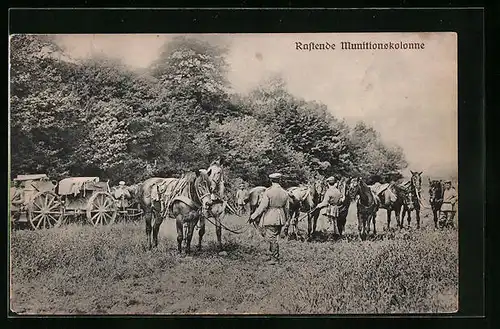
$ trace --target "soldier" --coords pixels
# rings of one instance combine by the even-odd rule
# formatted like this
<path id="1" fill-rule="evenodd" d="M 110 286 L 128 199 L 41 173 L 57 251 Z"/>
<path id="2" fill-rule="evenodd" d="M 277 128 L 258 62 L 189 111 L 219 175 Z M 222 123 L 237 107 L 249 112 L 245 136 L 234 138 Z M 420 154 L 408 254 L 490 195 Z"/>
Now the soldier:
<path id="1" fill-rule="evenodd" d="M 212 162 L 210 166 L 207 170 L 207 173 L 211 181 L 211 189 L 213 193 L 212 199 L 222 199 L 224 195 L 224 181 L 223 176 L 222 161 L 220 157 L 218 159 Z"/>
<path id="2" fill-rule="evenodd" d="M 329 186 L 324 196 L 323 201 L 316 206 L 316 209 L 321 209 L 327 207 L 326 211 L 324 215 L 328 217 L 331 226 L 333 226 L 333 230 L 335 235 L 339 234 L 337 223 L 337 220 L 339 215 L 340 207 L 344 200 L 344 196 L 338 188 L 337 179 L 333 176 L 326 179 L 326 181 Z"/>
<path id="3" fill-rule="evenodd" d="M 129 200 L 131 199 L 131 195 L 126 186 L 124 181 L 120 181 L 118 186 L 114 192 L 113 195 L 119 202 L 119 209 L 124 210 L 122 209 L 127 209 L 129 206 Z"/>
<path id="4" fill-rule="evenodd" d="M 268 260 L 269 264 L 273 265 L 279 262 L 279 239 L 282 227 L 287 222 L 289 197 L 287 191 L 282 188 L 279 182 L 282 175 L 278 173 L 270 174 L 269 176 L 272 186 L 265 190 L 262 196 L 262 199 L 258 207 L 250 218 L 252 222 L 262 214 L 264 214 L 260 220 L 260 226 L 264 229 L 262 235 L 269 241 L 269 250 L 271 254 Z"/>
<path id="5" fill-rule="evenodd" d="M 248 197 L 248 192 L 246 188 L 244 183 L 241 183 L 238 190 L 236 194 L 236 199 L 238 210 L 240 214 L 243 214 L 245 210 L 245 202 Z"/>
<path id="6" fill-rule="evenodd" d="M 451 180 L 444 181 L 445 187 L 443 195 L 443 202 L 440 210 L 441 214 L 440 219 L 442 225 L 449 225 L 454 226 L 453 220 L 456 209 L 455 210 L 455 205 L 457 201 L 458 197 L 457 193 L 454 187 L 452 187 Z"/>
<path id="7" fill-rule="evenodd" d="M 15 180 L 10 190 L 10 195 L 11 205 L 10 212 L 16 214 L 16 218 L 13 219 L 15 220 L 19 219 L 20 213 L 23 209 L 25 200 L 20 181 Z"/>

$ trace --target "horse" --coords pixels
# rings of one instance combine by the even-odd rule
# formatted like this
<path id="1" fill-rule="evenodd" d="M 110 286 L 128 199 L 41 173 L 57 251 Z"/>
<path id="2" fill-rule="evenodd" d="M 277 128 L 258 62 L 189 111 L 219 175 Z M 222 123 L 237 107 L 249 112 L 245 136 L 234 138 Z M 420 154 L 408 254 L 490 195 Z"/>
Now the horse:
<path id="1" fill-rule="evenodd" d="M 350 199 L 355 199 L 358 195 L 357 206 L 358 228 L 359 234 L 361 239 L 364 240 L 369 233 L 370 225 L 371 221 L 373 224 L 373 233 L 376 234 L 376 217 L 379 206 L 379 202 L 378 198 L 369 186 L 365 183 L 361 177 L 351 179 L 349 186 Z"/>
<path id="2" fill-rule="evenodd" d="M 245 212 L 246 203 L 248 199 L 249 194 L 249 190 L 245 188 L 241 188 L 237 191 L 236 196 L 236 205 L 238 213 L 238 215 L 243 215 Z"/>
<path id="3" fill-rule="evenodd" d="M 200 251 L 203 237 L 205 233 L 205 218 L 209 216 L 209 208 L 212 204 L 212 195 L 211 182 L 207 174 L 197 171 L 194 173 L 188 173 L 179 181 L 185 181 L 178 194 L 171 195 L 168 201 L 166 209 L 169 217 L 177 219 L 176 220 L 178 250 L 182 255 L 183 251 L 188 255 L 191 251 L 191 242 L 195 226 L 199 223 L 199 232 L 198 251 Z M 220 242 L 220 232 L 218 238 Z"/>
<path id="4" fill-rule="evenodd" d="M 260 203 L 263 194 L 267 188 L 263 186 L 257 186 L 251 189 L 250 189 L 247 196 L 244 200 L 244 204 L 249 206 L 249 217 L 248 222 L 252 224 L 254 228 L 258 230 L 258 220 L 252 221 L 250 218 L 251 214 L 253 214 L 257 208 Z"/>
<path id="5" fill-rule="evenodd" d="M 438 228 L 438 224 L 439 214 L 442 204 L 443 200 L 444 188 L 442 180 L 432 180 L 431 181 L 429 177 L 429 196 L 430 194 L 429 202 L 432 210 L 434 223 L 436 228 Z"/>
<path id="6" fill-rule="evenodd" d="M 407 195 L 406 202 L 404 203 L 402 216 L 401 221 L 401 227 L 403 227 L 403 220 L 406 213 L 407 217 L 408 227 L 410 227 L 411 217 L 411 211 L 415 211 L 417 225 L 417 229 L 421 228 L 420 227 L 420 215 L 421 195 L 421 191 L 422 181 L 421 176 L 422 172 L 415 172 L 411 171 L 412 176 L 409 182 L 404 185 L 406 185 Z"/>
<path id="7" fill-rule="evenodd" d="M 133 195 L 138 200 L 139 205 L 143 212 L 143 216 L 145 220 L 147 243 L 149 250 L 151 250 L 153 246 L 157 248 L 158 242 L 157 238 L 159 229 L 163 219 L 161 194 L 173 188 L 179 180 L 175 178 L 168 178 L 154 177 L 146 180 L 138 187 Z M 160 193 L 160 187 L 161 186 L 162 190 Z"/>
<path id="8" fill-rule="evenodd" d="M 311 186 L 300 186 L 298 187 L 292 187 L 287 190 L 289 197 L 289 205 L 288 214 L 289 214 L 287 222 L 285 224 L 285 234 L 291 237 L 294 233 L 296 237 L 298 233 L 298 228 L 297 228 L 299 216 L 301 211 L 307 213 L 308 221 L 308 239 L 312 238 L 312 234 L 315 230 L 316 226 L 316 221 L 314 221 L 311 212 L 314 208 L 313 194 Z M 293 229 L 291 234 L 288 230 L 291 224 Z"/>
<path id="9" fill-rule="evenodd" d="M 401 211 L 405 202 L 406 198 L 406 191 L 402 187 L 392 183 L 389 184 L 382 185 L 383 190 L 379 192 L 375 191 L 375 195 L 376 194 L 380 201 L 380 208 L 386 209 L 387 213 L 387 230 L 390 230 L 391 217 L 393 211 L 396 217 L 397 227 L 402 228 L 403 226 L 403 222 L 401 216 Z M 388 186 L 385 189 L 384 186 Z"/>

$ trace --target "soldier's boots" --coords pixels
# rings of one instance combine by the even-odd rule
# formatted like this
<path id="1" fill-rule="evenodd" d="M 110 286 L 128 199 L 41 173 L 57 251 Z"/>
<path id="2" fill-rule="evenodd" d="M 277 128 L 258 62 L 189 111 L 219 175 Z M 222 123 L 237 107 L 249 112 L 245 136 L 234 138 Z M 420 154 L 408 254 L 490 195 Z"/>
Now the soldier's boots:
<path id="1" fill-rule="evenodd" d="M 268 261 L 269 266 L 270 265 L 274 265 L 279 263 L 279 246 L 277 242 L 271 242 L 270 245 L 270 249 L 271 255 Z"/>

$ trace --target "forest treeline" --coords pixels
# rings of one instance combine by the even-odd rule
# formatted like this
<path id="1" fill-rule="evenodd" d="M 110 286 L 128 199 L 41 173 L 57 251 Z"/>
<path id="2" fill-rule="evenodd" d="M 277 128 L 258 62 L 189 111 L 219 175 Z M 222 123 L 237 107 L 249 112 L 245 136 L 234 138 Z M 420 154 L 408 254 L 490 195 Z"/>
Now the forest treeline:
<path id="1" fill-rule="evenodd" d="M 132 185 L 153 176 L 176 176 L 185 171 L 208 167 L 212 159 L 223 156 L 229 183 L 233 186 L 243 180 L 251 185 L 267 184 L 267 174 L 277 171 L 285 173 L 285 185 L 296 185 L 317 177 L 325 177 L 333 174 L 362 176 L 369 180 L 380 180 L 408 166 L 402 148 L 384 144 L 378 132 L 362 121 L 352 127 L 333 115 L 334 110 L 321 103 L 305 101 L 289 92 L 281 76 L 271 76 L 248 94 L 239 94 L 231 91 L 227 75 L 229 68 L 226 58 L 229 48 L 201 39 L 178 37 L 164 46 L 157 60 L 144 70 L 131 69 L 118 60 L 99 55 L 77 61 L 68 56 L 53 37 L 37 35 L 16 35 L 11 37 L 10 64 L 11 174 L 46 173 L 55 180 L 71 176 L 97 176 L 114 184 L 121 179 Z"/>

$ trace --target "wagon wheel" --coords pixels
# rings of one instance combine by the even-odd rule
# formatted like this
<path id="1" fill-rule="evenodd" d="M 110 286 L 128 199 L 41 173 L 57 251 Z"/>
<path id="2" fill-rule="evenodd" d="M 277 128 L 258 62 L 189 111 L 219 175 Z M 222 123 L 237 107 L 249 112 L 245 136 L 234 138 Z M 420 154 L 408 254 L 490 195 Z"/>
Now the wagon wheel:
<path id="1" fill-rule="evenodd" d="M 58 195 L 49 191 L 45 191 L 43 192 L 39 192 L 34 195 L 28 208 L 28 219 L 31 225 L 35 229 L 58 227 L 61 224 L 63 216 L 63 209 L 61 201 Z"/>
<path id="2" fill-rule="evenodd" d="M 112 224 L 115 220 L 117 215 L 117 209 L 115 201 L 113 197 L 109 194 L 105 192 L 97 192 L 89 198 L 88 205 L 86 211 L 87 218 L 91 224 L 95 226 Z"/>

